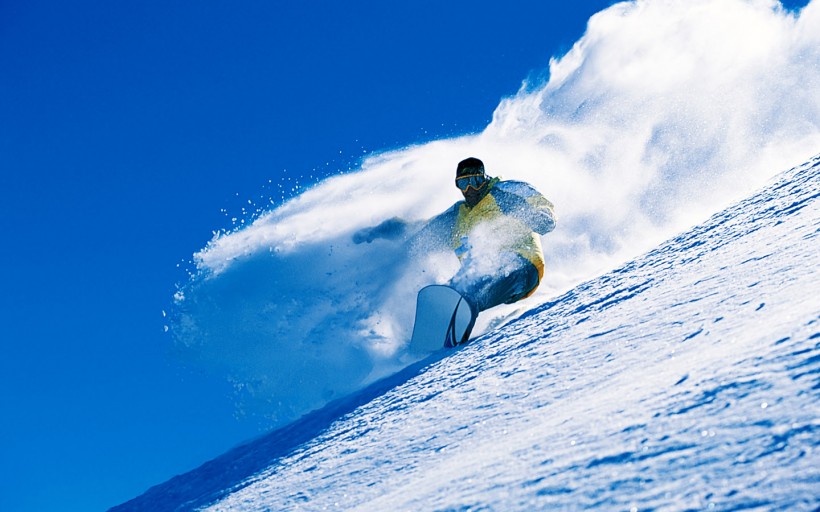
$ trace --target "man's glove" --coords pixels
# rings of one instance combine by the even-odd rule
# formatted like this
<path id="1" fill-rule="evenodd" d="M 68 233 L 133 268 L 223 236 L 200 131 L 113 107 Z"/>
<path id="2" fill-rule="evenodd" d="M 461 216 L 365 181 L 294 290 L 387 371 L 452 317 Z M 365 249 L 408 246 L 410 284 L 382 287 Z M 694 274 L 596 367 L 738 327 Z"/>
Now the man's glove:
<path id="1" fill-rule="evenodd" d="M 394 239 L 403 236 L 407 228 L 407 223 L 399 218 L 391 218 L 374 227 L 364 228 L 354 233 L 352 239 L 355 244 L 360 244 L 364 242 L 370 243 L 377 239 Z"/>

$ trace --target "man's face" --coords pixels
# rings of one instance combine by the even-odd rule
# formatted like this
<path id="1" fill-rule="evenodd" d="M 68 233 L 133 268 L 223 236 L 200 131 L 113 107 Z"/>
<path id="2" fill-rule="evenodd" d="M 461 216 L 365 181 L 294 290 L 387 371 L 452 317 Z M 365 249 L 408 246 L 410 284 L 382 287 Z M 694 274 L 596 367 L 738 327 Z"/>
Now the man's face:
<path id="1" fill-rule="evenodd" d="M 463 195 L 464 195 L 465 201 L 471 207 L 476 205 L 480 201 L 483 189 L 479 190 L 470 189 L 466 191 L 462 191 Z"/>
<path id="2" fill-rule="evenodd" d="M 483 173 L 477 172 L 468 172 L 456 178 L 456 185 L 461 191 L 464 196 L 466 203 L 471 207 L 476 205 L 480 200 L 489 180 L 487 178 Z"/>

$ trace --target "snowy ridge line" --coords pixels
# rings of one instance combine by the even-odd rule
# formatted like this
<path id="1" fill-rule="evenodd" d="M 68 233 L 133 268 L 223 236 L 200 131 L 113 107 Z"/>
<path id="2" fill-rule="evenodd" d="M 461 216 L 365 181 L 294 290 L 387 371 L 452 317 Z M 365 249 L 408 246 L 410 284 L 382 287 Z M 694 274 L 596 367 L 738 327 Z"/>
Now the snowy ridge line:
<path id="1" fill-rule="evenodd" d="M 211 510 L 323 509 L 544 509 L 720 509 L 814 510 L 819 504 L 820 462 L 815 447 L 820 446 L 820 423 L 816 407 L 820 392 L 820 313 L 818 264 L 820 233 L 820 156 L 779 175 L 763 190 L 614 271 L 579 286 L 457 350 L 417 364 L 170 481 L 113 510 L 188 510 L 211 504 Z"/>

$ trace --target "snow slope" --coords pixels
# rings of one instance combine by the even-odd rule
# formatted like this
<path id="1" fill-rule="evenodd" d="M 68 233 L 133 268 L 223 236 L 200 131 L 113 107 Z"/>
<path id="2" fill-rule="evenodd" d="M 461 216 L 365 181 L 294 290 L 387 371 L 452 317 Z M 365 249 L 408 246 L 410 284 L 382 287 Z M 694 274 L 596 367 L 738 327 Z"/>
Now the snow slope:
<path id="1" fill-rule="evenodd" d="M 820 156 L 780 175 L 764 189 L 648 253 L 531 310 L 509 324 L 489 332 L 461 348 L 423 361 L 151 490 L 114 510 L 539 510 L 739 510 L 816 510 L 820 503 L 820 219 Z"/>

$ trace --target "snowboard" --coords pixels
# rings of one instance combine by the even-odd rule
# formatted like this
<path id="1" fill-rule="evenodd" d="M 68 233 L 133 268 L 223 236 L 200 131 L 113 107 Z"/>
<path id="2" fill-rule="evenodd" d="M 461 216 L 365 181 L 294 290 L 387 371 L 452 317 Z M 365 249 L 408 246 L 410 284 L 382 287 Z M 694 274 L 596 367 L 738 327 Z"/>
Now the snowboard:
<path id="1" fill-rule="evenodd" d="M 431 353 L 446 347 L 453 347 L 466 341 L 475 323 L 475 317 L 469 305 L 462 295 L 453 288 L 442 285 L 431 285 L 422 289 L 418 294 L 415 319 L 412 337 L 408 348 L 412 353 L 419 354 Z"/>

